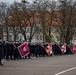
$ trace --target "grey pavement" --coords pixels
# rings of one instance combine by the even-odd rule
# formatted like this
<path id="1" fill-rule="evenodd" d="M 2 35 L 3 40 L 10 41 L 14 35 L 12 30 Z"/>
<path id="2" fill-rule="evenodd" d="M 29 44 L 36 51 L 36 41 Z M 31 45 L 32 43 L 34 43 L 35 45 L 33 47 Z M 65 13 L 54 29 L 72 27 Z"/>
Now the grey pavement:
<path id="1" fill-rule="evenodd" d="M 60 72 L 71 68 L 76 67 L 76 54 L 72 54 L 70 55 L 66 55 L 58 56 L 44 57 L 37 58 L 33 57 L 31 59 L 27 59 L 15 60 L 11 61 L 13 60 L 7 61 L 3 59 L 2 61 L 4 65 L 2 66 L 0 66 L 0 75 L 54 75 Z M 73 69 L 73 70 L 66 72 L 62 74 L 58 74 L 61 75 L 76 75 L 76 69 Z"/>

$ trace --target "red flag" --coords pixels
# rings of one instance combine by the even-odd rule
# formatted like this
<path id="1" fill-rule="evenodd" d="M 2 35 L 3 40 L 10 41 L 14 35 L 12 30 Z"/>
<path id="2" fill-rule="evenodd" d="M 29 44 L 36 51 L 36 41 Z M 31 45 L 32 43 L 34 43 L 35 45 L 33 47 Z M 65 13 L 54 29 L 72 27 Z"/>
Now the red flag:
<path id="1" fill-rule="evenodd" d="M 29 50 L 28 43 L 26 42 L 24 43 L 18 47 L 18 50 L 21 56 L 22 57 L 23 57 L 29 54 L 31 52 Z"/>
<path id="2" fill-rule="evenodd" d="M 76 46 L 74 45 L 73 46 L 72 45 L 70 49 L 72 53 L 76 53 Z"/>
<path id="3" fill-rule="evenodd" d="M 45 48 L 45 49 L 48 54 L 48 55 L 52 54 L 52 44 L 50 44 L 46 47 Z"/>
<path id="4" fill-rule="evenodd" d="M 60 47 L 60 48 L 63 54 L 66 52 L 66 44 L 65 44 Z"/>

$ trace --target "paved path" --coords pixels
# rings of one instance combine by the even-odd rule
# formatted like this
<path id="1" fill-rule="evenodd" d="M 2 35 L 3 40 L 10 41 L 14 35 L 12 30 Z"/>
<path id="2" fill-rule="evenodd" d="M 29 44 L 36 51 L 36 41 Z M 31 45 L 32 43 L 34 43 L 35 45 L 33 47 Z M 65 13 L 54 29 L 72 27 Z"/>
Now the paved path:
<path id="1" fill-rule="evenodd" d="M 5 66 L 0 66 L 0 75 L 76 75 L 76 67 L 75 69 L 76 65 L 76 54 L 71 54 L 73 55 L 66 55 L 49 57 L 44 57 L 38 58 L 26 59 L 16 60 L 10 61 L 12 60 L 8 61 L 4 60 L 2 61 L 4 65 Z M 75 68 L 71 70 L 68 70 L 72 68 Z M 59 73 L 62 72 L 64 73 Z"/>

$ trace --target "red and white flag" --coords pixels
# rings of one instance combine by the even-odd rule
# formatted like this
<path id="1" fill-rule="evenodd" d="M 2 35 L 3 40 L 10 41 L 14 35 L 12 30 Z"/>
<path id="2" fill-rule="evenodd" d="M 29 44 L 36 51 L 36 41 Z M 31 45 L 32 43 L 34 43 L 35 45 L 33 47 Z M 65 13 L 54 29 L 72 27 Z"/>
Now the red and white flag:
<path id="1" fill-rule="evenodd" d="M 76 53 L 76 46 L 74 45 L 73 46 L 72 45 L 70 49 L 72 53 Z"/>
<path id="2" fill-rule="evenodd" d="M 51 55 L 52 53 L 52 44 L 50 44 L 46 47 L 45 48 L 45 49 L 48 55 Z"/>
<path id="3" fill-rule="evenodd" d="M 60 47 L 61 50 L 63 54 L 66 52 L 66 43 Z"/>
<path id="4" fill-rule="evenodd" d="M 22 57 L 23 57 L 29 54 L 30 53 L 29 49 L 28 44 L 27 42 L 23 43 L 22 45 L 18 46 L 18 50 L 21 56 Z"/>

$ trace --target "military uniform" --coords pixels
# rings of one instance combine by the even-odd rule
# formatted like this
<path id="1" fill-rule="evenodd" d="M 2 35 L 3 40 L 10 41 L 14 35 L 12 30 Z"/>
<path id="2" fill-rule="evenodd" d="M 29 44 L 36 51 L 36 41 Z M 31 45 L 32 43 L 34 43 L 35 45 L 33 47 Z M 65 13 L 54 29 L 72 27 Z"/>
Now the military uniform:
<path id="1" fill-rule="evenodd" d="M 3 47 L 3 43 L 0 39 L 0 65 L 3 65 L 1 61 L 2 61 L 3 55 L 4 54 Z"/>

